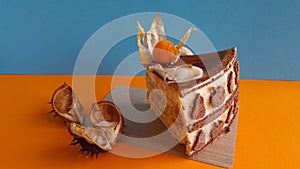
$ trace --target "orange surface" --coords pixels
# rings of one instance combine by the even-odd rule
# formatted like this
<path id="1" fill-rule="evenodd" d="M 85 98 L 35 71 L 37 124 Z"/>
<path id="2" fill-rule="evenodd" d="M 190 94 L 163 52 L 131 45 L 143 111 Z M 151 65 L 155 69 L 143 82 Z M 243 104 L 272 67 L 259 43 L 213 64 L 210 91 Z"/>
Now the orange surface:
<path id="1" fill-rule="evenodd" d="M 120 168 L 124 169 L 143 168 L 157 168 L 161 169 L 170 168 L 178 168 L 197 169 L 202 168 L 213 169 L 218 167 L 165 154 L 160 155 L 153 157 L 141 159 L 126 158 L 107 153 L 99 155 L 98 159 L 84 158 L 84 156 L 79 157 L 79 147 L 68 146 L 73 138 L 68 133 L 64 124 L 58 119 L 46 114 L 51 110 L 51 106 L 46 104 L 51 98 L 52 92 L 60 85 L 64 82 L 71 84 L 72 76 L 54 75 L 0 75 L 1 109 L 1 137 L 0 141 L 1 147 L 1 168 L 70 168 L 74 169 L 87 168 Z M 300 168 L 299 162 L 300 152 L 300 127 L 299 123 L 300 119 L 300 82 L 282 81 L 271 81 L 241 80 L 240 89 L 240 106 L 235 159 L 233 168 L 254 169 L 265 168 L 280 169 L 284 168 L 289 169 Z M 96 92 L 97 100 L 101 100 L 110 91 L 112 87 L 119 85 L 128 85 L 128 81 L 131 77 L 116 77 L 113 85 L 111 85 L 111 76 L 98 76 L 96 79 Z M 143 77 L 137 77 L 129 84 L 133 87 L 145 88 L 145 83 Z"/>

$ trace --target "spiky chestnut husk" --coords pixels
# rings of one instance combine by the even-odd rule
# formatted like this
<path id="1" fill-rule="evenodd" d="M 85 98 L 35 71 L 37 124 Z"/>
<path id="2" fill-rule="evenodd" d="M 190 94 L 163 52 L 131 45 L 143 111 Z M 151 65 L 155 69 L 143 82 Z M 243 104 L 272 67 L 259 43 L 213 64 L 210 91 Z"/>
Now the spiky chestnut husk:
<path id="1" fill-rule="evenodd" d="M 74 123 L 70 123 L 68 127 L 69 127 L 69 131 L 72 136 L 74 136 L 75 140 L 72 144 L 79 144 L 82 148 L 81 153 L 85 152 L 92 155 L 97 154 L 101 152 L 111 151 L 113 146 L 117 141 L 120 135 L 123 131 L 124 125 L 124 121 L 120 111 L 114 103 L 107 101 L 102 101 L 97 103 L 93 104 L 89 115 L 90 121 L 86 121 L 84 126 L 80 124 Z"/>
<path id="2" fill-rule="evenodd" d="M 104 152 L 111 151 L 113 145 L 115 144 L 123 130 L 124 125 L 124 121 L 120 111 L 114 103 L 107 101 L 103 101 L 93 104 L 89 115 L 83 124 L 83 118 L 84 110 L 77 96 L 73 92 L 71 87 L 65 83 L 57 89 L 53 94 L 50 104 L 51 104 L 53 109 L 50 113 L 54 113 L 54 116 L 57 116 L 62 119 L 67 125 L 70 133 L 74 138 L 70 145 L 80 145 L 81 147 L 80 153 L 84 153 L 85 152 L 92 157 L 96 154 L 96 159 L 99 153 Z"/>
<path id="3" fill-rule="evenodd" d="M 54 117 L 59 117 L 66 123 L 72 122 L 81 123 L 83 119 L 83 115 L 84 111 L 83 107 L 80 101 L 72 89 L 68 84 L 64 83 L 64 84 L 57 88 L 53 94 L 50 102 L 48 103 L 52 105 L 52 109 L 49 113 L 49 114 L 54 113 Z"/>
<path id="4" fill-rule="evenodd" d="M 74 138 L 74 139 L 71 144 L 75 145 L 78 144 L 80 145 L 82 149 L 80 151 L 81 153 L 86 152 L 91 155 L 98 154 L 101 152 L 104 152 L 111 151 L 112 147 L 112 143 L 108 141 L 107 133 L 101 129 L 97 129 L 92 127 L 85 127 L 75 123 L 70 123 L 69 126 L 69 132 Z"/>
<path id="5" fill-rule="evenodd" d="M 87 152 L 86 153 L 86 154 L 93 158 L 94 154 L 97 159 L 99 153 L 107 152 L 107 151 L 100 148 L 97 145 L 93 144 L 92 144 L 87 141 L 83 138 L 78 137 L 74 137 L 73 142 L 72 140 L 71 145 L 76 146 L 76 145 L 80 145 L 81 146 L 81 150 L 78 152 L 83 153 Z"/>

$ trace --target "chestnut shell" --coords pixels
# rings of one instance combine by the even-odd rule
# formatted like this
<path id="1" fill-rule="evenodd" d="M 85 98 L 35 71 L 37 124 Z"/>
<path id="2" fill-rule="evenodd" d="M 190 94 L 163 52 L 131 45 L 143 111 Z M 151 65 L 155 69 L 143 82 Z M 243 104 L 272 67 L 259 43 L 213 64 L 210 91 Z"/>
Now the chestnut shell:
<path id="1" fill-rule="evenodd" d="M 84 117 L 84 109 L 79 99 L 75 94 L 70 86 L 65 83 L 56 89 L 52 96 L 51 103 L 53 109 L 50 113 L 52 112 L 63 119 L 66 124 L 67 124 L 69 133 L 74 137 L 73 142 L 72 140 L 71 145 L 80 145 L 81 147 L 80 153 L 84 153 L 85 152 L 92 157 L 96 154 L 96 159 L 99 153 L 103 152 L 112 151 L 112 146 L 116 143 L 120 136 L 123 131 L 124 125 L 124 121 L 121 113 L 117 106 L 113 103 L 109 101 L 101 101 L 93 104 L 91 108 L 90 112 L 87 117 Z"/>

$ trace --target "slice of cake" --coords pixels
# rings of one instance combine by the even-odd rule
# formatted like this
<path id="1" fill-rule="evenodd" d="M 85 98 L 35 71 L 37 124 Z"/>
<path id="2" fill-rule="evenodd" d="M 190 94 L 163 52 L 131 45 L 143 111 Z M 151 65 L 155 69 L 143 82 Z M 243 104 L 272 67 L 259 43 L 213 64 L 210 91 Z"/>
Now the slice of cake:
<path id="1" fill-rule="evenodd" d="M 201 150 L 215 139 L 220 133 L 228 132 L 231 123 L 237 113 L 238 109 L 237 99 L 238 101 L 239 64 L 236 60 L 236 48 L 226 50 L 215 53 L 180 57 L 184 61 L 190 63 L 197 67 L 199 66 L 203 70 L 203 77 L 178 83 L 174 80 L 168 79 L 167 74 L 161 73 L 162 69 L 153 68 L 149 68 L 146 73 L 147 94 L 147 98 L 152 110 L 160 116 L 160 118 L 167 127 L 171 127 L 170 133 L 182 143 L 186 145 L 186 151 L 189 156 Z M 201 60 L 205 60 L 209 62 L 213 55 L 219 57 L 223 65 L 216 65 L 214 72 L 209 75 Z"/>
<path id="2" fill-rule="evenodd" d="M 164 31 L 162 22 L 159 15 L 154 20 L 149 31 L 145 33 L 139 22 L 138 43 L 141 63 L 147 68 L 146 74 L 147 96 L 148 103 L 153 111 L 159 116 L 161 120 L 167 127 L 173 136 L 181 143 L 186 145 L 186 154 L 193 155 L 201 150 L 214 141 L 220 134 L 229 132 L 230 126 L 238 111 L 239 68 L 239 64 L 236 59 L 237 53 L 236 47 L 219 52 L 196 55 L 183 46 L 194 29 L 192 28 L 186 33 L 178 45 L 174 45 L 167 40 Z"/>

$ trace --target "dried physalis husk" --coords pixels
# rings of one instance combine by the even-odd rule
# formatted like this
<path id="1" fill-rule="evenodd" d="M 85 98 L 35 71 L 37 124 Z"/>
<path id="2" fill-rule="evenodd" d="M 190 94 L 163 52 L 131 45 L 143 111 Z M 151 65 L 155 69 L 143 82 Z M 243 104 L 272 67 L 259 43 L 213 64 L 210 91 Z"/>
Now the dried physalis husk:
<path id="1" fill-rule="evenodd" d="M 166 34 L 164 30 L 164 25 L 161 18 L 160 14 L 158 14 L 154 19 L 149 30 L 145 33 L 144 29 L 139 22 L 137 22 L 138 30 L 137 39 L 137 43 L 139 50 L 139 55 L 140 61 L 144 67 L 148 68 L 150 66 L 157 64 L 153 59 L 153 51 L 155 46 L 159 41 L 166 40 Z M 187 48 L 183 46 L 185 45 L 185 44 L 191 33 L 191 32 L 195 30 L 193 27 L 189 29 L 181 40 L 176 46 L 176 55 L 170 64 L 174 64 L 175 63 L 179 60 L 179 56 L 182 54 L 187 54 L 189 55 L 193 53 Z"/>
<path id="2" fill-rule="evenodd" d="M 174 81 L 175 79 L 174 75 L 172 74 L 161 66 L 160 64 L 157 64 L 153 65 L 150 67 L 149 68 L 156 71 L 165 81 Z"/>
<path id="3" fill-rule="evenodd" d="M 176 49 L 179 54 L 174 58 L 171 64 L 175 64 L 179 59 L 181 54 L 183 53 L 188 55 L 192 55 L 193 53 L 187 48 L 183 46 L 186 44 L 186 43 L 191 33 L 195 30 L 197 30 L 193 27 L 191 27 L 185 34 L 181 40 L 176 46 Z"/>
<path id="4" fill-rule="evenodd" d="M 165 40 L 166 38 L 166 34 L 164 30 L 164 25 L 162 20 L 160 14 L 159 14 L 154 18 L 149 31 L 146 33 L 143 40 L 145 47 L 149 49 L 151 55 L 153 53 L 154 45 L 155 47 L 156 43 L 162 40 Z"/>
<path id="5" fill-rule="evenodd" d="M 66 122 L 72 122 L 81 123 L 83 122 L 83 118 L 84 110 L 78 98 L 75 94 L 70 86 L 65 83 L 56 89 L 52 96 L 52 98 L 50 102 L 52 106 L 53 110 L 49 113 L 55 113 L 55 115 L 60 117 Z"/>
<path id="6" fill-rule="evenodd" d="M 153 61 L 152 62 L 152 57 L 149 48 L 146 47 L 142 44 L 145 44 L 144 40 L 145 34 L 144 29 L 142 27 L 139 22 L 137 22 L 138 26 L 137 43 L 139 50 L 139 58 L 141 63 L 144 67 L 148 67 L 148 66 L 152 65 Z"/>

